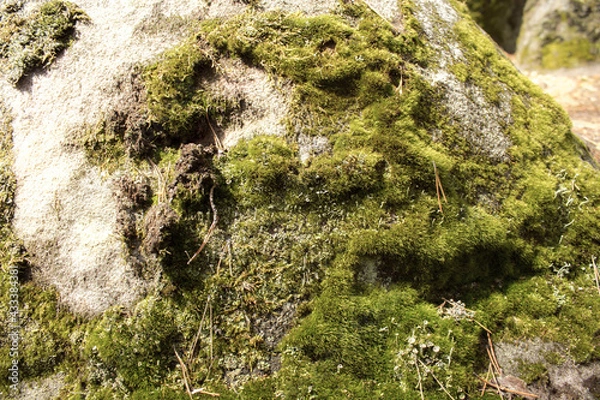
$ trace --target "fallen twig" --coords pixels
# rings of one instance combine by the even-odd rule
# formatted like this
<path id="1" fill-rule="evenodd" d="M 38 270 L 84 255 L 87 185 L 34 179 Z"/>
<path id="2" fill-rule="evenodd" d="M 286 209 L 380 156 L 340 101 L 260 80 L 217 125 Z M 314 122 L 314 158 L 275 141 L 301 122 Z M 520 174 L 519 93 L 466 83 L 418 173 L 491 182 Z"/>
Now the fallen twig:
<path id="1" fill-rule="evenodd" d="M 495 388 L 496 388 L 497 392 L 498 396 L 499 394 L 500 399 L 504 399 L 504 398 L 499 388 L 500 384 L 497 377 L 495 372 L 494 371 L 494 367 L 492 367 L 491 372 L 493 380 L 492 382 L 495 382 L 497 386 L 490 385 Z"/>
<path id="2" fill-rule="evenodd" d="M 188 355 L 188 363 L 189 361 L 190 363 L 193 358 L 198 341 L 200 336 L 203 329 L 205 319 L 208 309 L 210 300 L 210 296 L 208 296 L 203 313 L 199 327 L 197 333 L 194 338 Z"/>
<path id="3" fill-rule="evenodd" d="M 192 390 L 192 395 L 195 394 L 201 394 L 213 397 L 220 397 L 220 394 L 216 393 L 209 392 L 204 390 L 204 388 L 200 388 Z"/>
<path id="4" fill-rule="evenodd" d="M 595 262 L 595 258 L 596 257 L 592 256 L 592 263 L 594 272 L 594 276 L 596 284 L 599 293 L 600 295 L 600 274 L 597 266 Z"/>
<path id="5" fill-rule="evenodd" d="M 188 265 L 199 255 L 206 245 L 211 237 L 213 232 L 216 227 L 218 220 L 218 214 L 216 208 L 214 204 L 214 190 L 217 184 L 213 184 L 210 190 L 209 197 L 210 204 L 213 215 L 213 220 L 205 237 L 202 244 L 193 256 L 189 259 L 187 263 Z"/>
<path id="6" fill-rule="evenodd" d="M 167 192 L 167 181 L 164 176 L 159 167 L 151 160 L 149 161 L 157 177 L 158 185 L 157 195 L 158 203 L 163 203 L 167 202 L 168 195 Z M 170 170 L 170 163 L 167 167 L 167 170 Z"/>
<path id="7" fill-rule="evenodd" d="M 488 380 L 491 373 L 492 364 L 490 362 L 488 365 L 488 369 L 487 371 L 485 380 Z M 484 380 L 484 384 L 480 394 L 480 396 L 482 396 L 484 395 L 487 388 L 487 384 Z"/>
<path id="8" fill-rule="evenodd" d="M 180 366 L 182 373 L 182 379 L 184 382 L 184 386 L 185 384 L 186 391 L 190 399 L 193 400 L 193 398 L 191 390 L 189 384 L 189 378 L 187 368 L 185 364 L 179 355 L 174 346 L 173 348 L 176 356 L 180 365 Z"/>
<path id="9" fill-rule="evenodd" d="M 486 331 L 488 335 L 491 335 L 492 333 L 489 329 L 479 322 L 473 318 L 472 320 L 479 326 Z"/>
<path id="10" fill-rule="evenodd" d="M 456 400 L 447 390 L 441 382 L 440 382 L 432 371 L 430 371 L 431 374 L 434 379 L 442 389 L 452 400 Z M 418 360 L 425 368 L 426 366 L 421 360 Z"/>
<path id="11" fill-rule="evenodd" d="M 207 123 L 213 135 L 213 136 L 217 149 L 222 152 L 225 149 L 222 143 L 217 134 L 213 128 L 210 122 L 210 120 L 207 111 L 206 116 Z"/>
<path id="12" fill-rule="evenodd" d="M 417 368 L 418 380 L 419 378 L 418 383 L 420 394 L 422 400 L 425 400 L 422 384 L 422 378 L 419 367 L 418 362 L 415 362 L 416 370 Z M 414 357 L 415 361 L 419 361 L 421 360 L 417 360 L 417 358 L 416 356 Z"/>
<path id="13" fill-rule="evenodd" d="M 492 341 L 490 332 L 488 331 L 487 333 L 489 349 L 490 353 L 490 359 L 492 363 L 499 375 L 502 375 L 502 370 L 496 357 L 495 352 L 494 346 Z"/>
<path id="14" fill-rule="evenodd" d="M 433 162 L 434 171 L 435 177 L 436 190 L 438 202 L 439 209 L 442 214 L 443 214 L 443 210 L 441 198 L 443 197 L 445 203 L 447 203 L 447 199 L 444 192 L 442 185 L 435 162 Z"/>
<path id="15" fill-rule="evenodd" d="M 178 353 L 174 346 L 173 346 L 176 357 L 178 360 L 182 373 L 182 378 L 188 395 L 191 400 L 193 400 L 193 394 L 202 394 L 207 395 L 213 397 L 220 397 L 220 394 L 206 391 L 202 388 L 194 389 L 192 390 L 190 387 L 190 380 L 188 370 L 184 362 Z"/>
<path id="16" fill-rule="evenodd" d="M 533 399 L 535 399 L 539 398 L 539 396 L 532 393 L 524 392 L 519 391 L 508 388 L 492 382 L 488 381 L 476 374 L 475 375 L 476 377 L 483 382 L 488 385 L 495 388 L 500 391 L 525 397 Z"/>

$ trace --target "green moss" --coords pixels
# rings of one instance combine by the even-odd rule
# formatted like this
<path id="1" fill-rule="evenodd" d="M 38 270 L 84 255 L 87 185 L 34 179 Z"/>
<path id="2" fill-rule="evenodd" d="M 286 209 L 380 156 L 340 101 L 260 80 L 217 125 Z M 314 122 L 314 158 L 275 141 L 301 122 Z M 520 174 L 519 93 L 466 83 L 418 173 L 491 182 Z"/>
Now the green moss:
<path id="1" fill-rule="evenodd" d="M 349 111 L 354 113 L 380 96 L 391 95 L 400 82 L 406 57 L 412 60 L 423 60 L 423 47 L 417 46 L 419 35 L 395 36 L 387 23 L 361 6 L 347 6 L 340 15 L 327 15 L 309 18 L 297 14 L 269 13 L 249 13 L 240 15 L 226 22 L 217 21 L 204 23 L 203 29 L 210 44 L 224 53 L 239 57 L 250 63 L 259 64 L 270 72 L 290 79 L 298 85 L 293 106 L 303 111 L 297 117 L 310 115 L 310 119 L 327 122 L 319 125 L 320 133 L 327 133 L 331 126 L 330 121 L 337 119 L 347 121 Z M 361 16 L 358 25 L 354 28 L 349 21 L 349 14 Z"/>
<path id="2" fill-rule="evenodd" d="M 487 285 L 526 274 L 543 273 L 552 261 L 580 262 L 588 255 L 578 250 L 583 242 L 592 246 L 593 232 L 581 224 L 568 224 L 575 218 L 595 218 L 582 193 L 594 193 L 597 189 L 568 186 L 577 174 L 593 177 L 593 171 L 571 159 L 579 144 L 573 140 L 565 114 L 521 77 L 482 34 L 475 34 L 472 23 L 460 23 L 455 27 L 470 68 L 455 70 L 461 80 L 479 86 L 490 103 L 498 103 L 509 89 L 514 122 L 503 127 L 513 144 L 507 161 L 499 163 L 473 156 L 455 131 L 447 128 L 440 94 L 419 76 L 412 54 L 419 54 L 420 42 L 409 35 L 395 36 L 384 23 L 360 8 L 351 10 L 363 20 L 350 25 L 347 14 L 314 18 L 276 13 L 240 15 L 228 21 L 208 22 L 202 27 L 209 42 L 225 55 L 240 57 L 296 84 L 294 98 L 298 106 L 290 117 L 290 131 L 308 114 L 315 123 L 307 133 L 327 136 L 333 146 L 331 155 L 313 158 L 305 165 L 299 164 L 294 146 L 280 138 L 258 137 L 238 144 L 216 163 L 226 185 L 219 194 L 222 224 L 195 270 L 205 271 L 203 286 L 222 318 L 217 323 L 224 332 L 218 346 L 224 373 L 261 367 L 270 352 L 253 322 L 279 311 L 283 305 L 308 295 L 315 300 L 299 308 L 307 315 L 281 345 L 282 369 L 273 377 L 250 386 L 247 393 L 280 394 L 295 398 L 354 396 L 365 399 L 380 391 L 387 397 L 419 398 L 415 360 L 397 355 L 408 348 L 407 338 L 416 334 L 424 343 L 422 361 L 453 356 L 452 369 L 430 369 L 457 397 L 477 386 L 470 373 L 479 367 L 478 327 L 471 321 L 451 321 L 440 316 L 426 300 L 437 301 L 444 292 L 480 282 Z M 544 320 L 553 321 L 570 310 L 562 296 L 546 284 L 545 278 L 533 277 L 511 287 L 501 305 L 494 295 L 481 301 L 480 318 L 506 337 L 546 335 Z M 591 330 L 581 331 L 586 341 L 572 342 L 573 350 L 591 356 Z M 442 213 L 436 197 L 434 161 L 447 196 Z M 428 375 L 423 387 L 430 399 L 442 395 L 433 375 Z M 446 141 L 433 144 L 430 130 L 445 129 Z M 200 226 L 208 226 L 207 207 L 195 217 Z M 564 331 L 553 336 L 560 343 L 570 342 Z M 312 249 L 320 253 L 327 247 L 327 257 L 313 257 Z M 302 277 L 303 285 L 294 287 L 294 274 Z M 330 118 L 344 122 L 332 130 Z M 302 227 L 294 235 L 292 226 Z"/>
<path id="3" fill-rule="evenodd" d="M 184 334 L 181 330 L 184 326 L 178 325 L 177 317 L 180 316 L 175 307 L 167 300 L 160 300 L 148 298 L 137 305 L 131 316 L 125 315 L 122 310 L 116 309 L 105 313 L 102 319 L 91 332 L 85 343 L 85 353 L 91 359 L 97 358 L 100 362 L 95 367 L 116 375 L 120 379 L 127 390 L 142 389 L 155 386 L 162 381 L 169 372 L 177 363 L 173 346 L 177 338 Z"/>
<path id="4" fill-rule="evenodd" d="M 119 129 L 111 121 L 106 120 L 93 127 L 88 127 L 80 136 L 77 140 L 77 143 L 82 146 L 86 153 L 88 159 L 92 161 L 96 165 L 107 171 L 113 172 L 125 163 L 127 148 L 125 144 L 123 135 L 119 135 Z"/>
<path id="5" fill-rule="evenodd" d="M 33 285 L 21 285 L 21 299 L 24 306 L 21 318 L 22 324 L 20 369 L 25 377 L 39 377 L 57 371 L 61 364 L 77 364 L 82 336 L 85 331 L 86 327 L 82 320 L 75 317 L 67 311 L 59 309 L 57 294 L 51 290 L 41 291 Z"/>
<path id="6" fill-rule="evenodd" d="M 337 151 L 333 158 L 328 155 L 313 159 L 309 167 L 304 170 L 299 178 L 300 184 L 305 185 L 312 198 L 304 198 L 305 201 L 321 202 L 336 201 L 342 202 L 353 199 L 374 191 L 383 186 L 386 163 L 381 155 L 367 149 L 351 151 L 346 154 Z"/>
<path id="7" fill-rule="evenodd" d="M 575 38 L 577 39 L 562 41 L 555 41 L 544 46 L 542 50 L 541 62 L 541 66 L 546 69 L 569 68 L 589 62 L 593 61 L 598 58 L 597 53 L 600 53 L 600 49 L 586 38 Z"/>
<path id="8" fill-rule="evenodd" d="M 546 367 L 543 363 L 533 363 L 531 364 L 522 362 L 518 364 L 519 376 L 528 384 L 538 381 L 542 382 L 547 381 L 548 377 L 548 371 Z"/>
<path id="9" fill-rule="evenodd" d="M 279 387 L 282 393 L 292 398 L 309 398 L 314 395 L 324 398 L 335 398 L 350 396 L 354 398 L 419 398 L 419 394 L 416 373 L 417 363 L 424 376 L 422 385 L 426 398 L 438 398 L 440 387 L 433 376 L 444 384 L 454 395 L 459 396 L 473 383 L 467 369 L 463 369 L 457 365 L 470 365 L 474 359 L 473 346 L 459 347 L 455 343 L 477 343 L 476 327 L 471 323 L 458 323 L 441 317 L 435 308 L 420 301 L 415 291 L 401 287 L 394 287 L 387 290 L 375 290 L 365 295 L 340 295 L 337 290 L 325 290 L 316 302 L 312 313 L 283 343 L 284 369 L 280 372 Z M 328 279 L 340 279 L 340 274 L 331 274 Z M 446 368 L 452 363 L 457 367 L 452 369 Z"/>
<path id="10" fill-rule="evenodd" d="M 129 158 L 138 164 L 151 159 L 158 164 L 167 148 L 177 148 L 182 144 L 193 142 L 217 143 L 216 130 L 227 123 L 229 114 L 238 106 L 227 99 L 208 90 L 208 83 L 214 78 L 216 61 L 214 51 L 205 45 L 195 34 L 183 43 L 164 53 L 155 62 L 145 66 L 138 66 L 134 73 L 134 88 L 136 94 L 127 106 L 127 112 L 116 110 L 108 115 L 95 126 L 89 128 L 81 135 L 79 142 L 84 148 L 93 162 L 110 170 L 118 167 Z"/>
<path id="11" fill-rule="evenodd" d="M 165 53 L 162 59 L 146 68 L 143 77 L 147 95 L 147 102 L 150 120 L 162 126 L 166 131 L 167 137 L 176 136 L 171 139 L 177 139 L 190 141 L 194 135 L 198 135 L 198 126 L 206 123 L 217 114 L 223 112 L 227 107 L 227 103 L 223 100 L 211 97 L 202 87 L 200 81 L 207 78 L 212 72 L 213 62 L 210 52 L 201 48 L 197 41 L 191 40 Z"/>
<path id="12" fill-rule="evenodd" d="M 23 77 L 28 75 L 38 68 L 44 68 L 50 65 L 61 51 L 68 48 L 73 39 L 74 27 L 78 21 L 86 21 L 89 19 L 82 10 L 72 3 L 59 0 L 52 0 L 42 4 L 41 7 L 26 17 L 22 17 L 18 11 L 18 7 L 12 8 L 5 7 L 0 18 L 0 68 L 10 83 L 17 85 Z"/>
<path id="13" fill-rule="evenodd" d="M 600 327 L 596 319 L 600 310 L 597 298 L 597 289 L 594 294 L 591 270 L 586 267 L 583 274 L 572 280 L 555 277 L 534 277 L 512 284 L 502 293 L 497 293 L 481 301 L 477 308 L 482 311 L 484 318 L 482 322 L 495 332 L 505 339 L 513 339 L 543 337 L 546 341 L 562 343 L 568 347 L 570 356 L 578 362 L 584 362 L 597 358 L 600 350 L 594 336 Z"/>
<path id="14" fill-rule="evenodd" d="M 566 360 L 564 355 L 558 352 L 554 351 L 553 351 L 545 354 L 544 353 L 544 358 L 549 364 L 554 365 L 559 365 L 563 364 Z"/>
<path id="15" fill-rule="evenodd" d="M 242 141 L 234 148 L 229 153 L 223 163 L 222 173 L 227 184 L 237 189 L 233 194 L 236 200 L 242 205 L 255 205 L 276 198 L 280 199 L 294 185 L 299 165 L 295 152 L 283 139 L 275 137 L 259 137 L 250 141 Z"/>
<path id="16" fill-rule="evenodd" d="M 166 388 L 150 390 L 139 390 L 133 393 L 130 398 L 133 400 L 184 400 L 189 399 L 189 395 L 179 390 L 170 389 Z"/>

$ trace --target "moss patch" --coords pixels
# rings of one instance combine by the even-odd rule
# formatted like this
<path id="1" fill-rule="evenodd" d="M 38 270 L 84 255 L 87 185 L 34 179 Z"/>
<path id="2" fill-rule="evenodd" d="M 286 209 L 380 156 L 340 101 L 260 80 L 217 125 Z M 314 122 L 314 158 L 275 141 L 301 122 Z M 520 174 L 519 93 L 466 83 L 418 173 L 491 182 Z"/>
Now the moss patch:
<path id="1" fill-rule="evenodd" d="M 575 67 L 580 64 L 593 61 L 599 57 L 597 55 L 600 51 L 600 47 L 592 43 L 587 39 L 583 38 L 563 41 L 556 41 L 548 44 L 543 48 L 542 53 L 541 66 L 546 69 L 551 69 Z"/>
<path id="2" fill-rule="evenodd" d="M 42 4 L 40 8 L 26 16 L 21 15 L 19 2 L 9 2 L 4 4 L 0 16 L 0 68 L 10 83 L 17 85 L 23 77 L 28 75 L 38 68 L 44 68 L 50 65 L 61 51 L 67 48 L 73 40 L 75 24 L 79 21 L 89 20 L 85 13 L 72 3 L 58 0 L 52 0 Z"/>

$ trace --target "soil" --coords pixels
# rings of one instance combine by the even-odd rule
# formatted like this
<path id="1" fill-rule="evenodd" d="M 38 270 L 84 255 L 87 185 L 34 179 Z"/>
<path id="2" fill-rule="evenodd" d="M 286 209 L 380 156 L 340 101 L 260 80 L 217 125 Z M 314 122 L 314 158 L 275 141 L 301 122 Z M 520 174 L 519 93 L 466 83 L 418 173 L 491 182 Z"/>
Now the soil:
<path id="1" fill-rule="evenodd" d="M 168 191 L 170 200 L 174 198 L 178 190 L 184 190 L 188 193 L 193 194 L 199 193 L 203 188 L 203 186 L 209 188 L 214 184 L 214 180 L 212 166 L 212 159 L 215 153 L 215 147 L 204 147 L 198 144 L 191 143 L 181 146 L 181 156 L 177 161 L 175 167 L 176 175 L 175 179 L 169 186 Z"/>
<path id="2" fill-rule="evenodd" d="M 177 221 L 178 217 L 175 211 L 168 205 L 163 203 L 162 203 L 151 208 L 146 215 L 144 223 L 144 228 L 145 236 L 142 243 L 143 251 L 146 255 L 157 254 L 162 249 L 166 247 L 165 243 L 169 240 L 169 231 Z"/>
<path id="3" fill-rule="evenodd" d="M 600 164 L 600 64 L 594 64 L 583 67 L 540 72 L 536 71 L 523 71 L 531 80 L 542 88 L 545 92 L 553 97 L 567 112 L 571 118 L 573 125 L 573 132 L 585 142 L 596 162 Z"/>

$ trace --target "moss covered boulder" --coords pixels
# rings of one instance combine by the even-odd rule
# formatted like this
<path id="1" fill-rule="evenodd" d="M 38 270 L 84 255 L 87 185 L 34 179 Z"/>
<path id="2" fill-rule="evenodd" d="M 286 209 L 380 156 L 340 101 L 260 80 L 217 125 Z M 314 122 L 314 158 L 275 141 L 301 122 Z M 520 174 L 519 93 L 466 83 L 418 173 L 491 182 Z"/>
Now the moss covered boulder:
<path id="1" fill-rule="evenodd" d="M 529 0 L 525 7 L 522 26 L 517 46 L 517 59 L 521 64 L 548 69 L 553 69 L 578 66 L 583 64 L 600 60 L 600 3 L 596 0 L 565 0 L 550 2 L 542 0 Z"/>
<path id="2" fill-rule="evenodd" d="M 562 364 L 582 375 L 576 392 L 589 399 L 598 394 L 593 374 L 599 360 L 600 305 L 596 259 L 600 254 L 600 175 L 585 147 L 573 134 L 565 112 L 518 72 L 469 16 L 465 4 L 450 0 L 352 2 L 224 2 L 207 7 L 199 20 L 189 19 L 163 25 L 188 36 L 159 55 L 121 69 L 102 112 L 69 128 L 58 148 L 83 159 L 74 178 L 78 196 L 103 203 L 103 211 L 86 219 L 88 225 L 109 215 L 111 236 L 120 240 L 119 280 L 106 279 L 106 260 L 100 257 L 87 264 L 84 279 L 66 271 L 69 246 L 52 247 L 50 227 L 42 245 L 18 222 L 21 239 L 12 230 L 14 185 L 31 178 L 10 172 L 11 156 L 2 152 L 4 190 L 2 307 L 8 308 L 11 266 L 16 264 L 21 280 L 21 350 L 16 357 L 3 349 L 0 364 L 5 372 L 16 358 L 26 381 L 61 381 L 59 399 L 182 399 L 198 396 L 250 399 L 424 399 L 498 398 L 496 389 L 486 394 L 484 387 L 542 396 L 569 394 L 556 381 Z M 1 127 L 7 149 L 15 136 L 15 157 L 19 159 L 21 125 L 10 120 L 18 111 L 5 106 Z M 504 355 L 529 343 L 542 343 L 537 354 L 510 360 Z M 154 13 L 133 34 L 148 35 Z M 96 196 L 96 185 L 111 189 L 112 197 Z M 76 251 L 97 248 L 94 235 Z M 4 347 L 12 325 L 6 321 L 0 340 Z M 5 378 L 0 390 L 18 397 Z M 124 296 L 123 279 L 132 296 Z M 43 275 L 53 267 L 58 276 Z"/>

